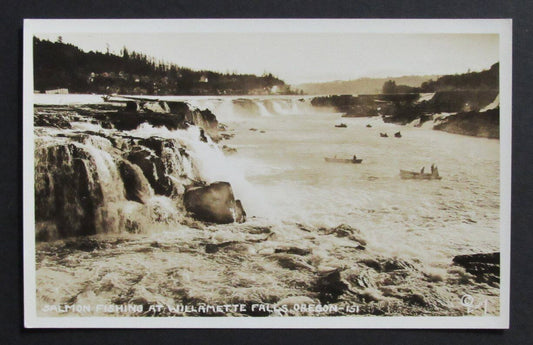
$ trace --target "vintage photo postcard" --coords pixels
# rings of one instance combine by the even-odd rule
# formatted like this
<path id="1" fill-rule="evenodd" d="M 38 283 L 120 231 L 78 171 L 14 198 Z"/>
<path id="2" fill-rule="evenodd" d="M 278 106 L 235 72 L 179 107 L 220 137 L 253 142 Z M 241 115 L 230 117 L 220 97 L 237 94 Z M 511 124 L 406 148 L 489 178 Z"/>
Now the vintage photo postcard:
<path id="1" fill-rule="evenodd" d="M 24 290 L 25 327 L 37 328 L 509 328 L 512 20 L 204 20 L 26 20 L 24 24 Z"/>

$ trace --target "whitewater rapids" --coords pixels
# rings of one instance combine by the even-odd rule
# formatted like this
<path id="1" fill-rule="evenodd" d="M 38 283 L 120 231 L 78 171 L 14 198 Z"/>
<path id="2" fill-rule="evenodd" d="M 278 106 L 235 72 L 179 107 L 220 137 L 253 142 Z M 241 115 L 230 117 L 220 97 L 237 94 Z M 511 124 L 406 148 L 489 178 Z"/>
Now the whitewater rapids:
<path id="1" fill-rule="evenodd" d="M 499 284 L 478 281 L 461 267 L 451 265 L 452 257 L 461 254 L 499 251 L 499 141 L 451 134 L 424 128 L 415 128 L 383 123 L 380 118 L 341 118 L 339 114 L 312 107 L 308 98 L 188 97 L 188 104 L 210 109 L 234 136 L 222 143 L 238 150 L 227 156 L 210 141 L 206 143 L 198 142 L 196 130 L 174 131 L 143 125 L 127 134 L 139 137 L 157 136 L 174 140 L 188 148 L 192 162 L 188 174 L 211 181 L 229 180 L 249 217 L 246 224 L 208 225 L 190 220 L 161 223 L 146 222 L 139 233 L 117 233 L 37 243 L 37 302 L 41 315 L 48 316 L 43 310 L 47 305 L 152 304 L 172 305 L 187 304 L 265 303 L 275 305 L 292 298 L 313 303 L 359 304 L 361 314 L 384 315 L 467 315 L 460 298 L 467 294 L 478 300 L 488 300 L 490 315 L 499 314 Z M 442 181 L 401 181 L 398 169 L 418 170 L 434 163 L 438 165 Z M 347 286 L 338 296 L 320 295 L 323 272 L 340 271 L 340 281 Z M 364 160 L 361 165 L 325 163 L 324 157 L 350 158 L 354 155 Z M 88 130 L 107 131 L 93 124 L 77 124 L 73 130 Z M 119 316 L 124 314 L 100 312 L 94 315 Z M 347 123 L 347 128 L 333 127 L 340 122 Z M 402 138 L 392 137 L 396 131 L 402 131 Z M 389 138 L 380 138 L 380 132 L 388 132 Z M 222 315 L 244 315 L 237 311 Z M 293 315 L 310 315 L 299 311 Z M 106 147 L 95 148 L 105 153 Z M 164 312 L 154 315 L 171 316 Z M 54 315 L 73 315 L 59 312 Z"/>

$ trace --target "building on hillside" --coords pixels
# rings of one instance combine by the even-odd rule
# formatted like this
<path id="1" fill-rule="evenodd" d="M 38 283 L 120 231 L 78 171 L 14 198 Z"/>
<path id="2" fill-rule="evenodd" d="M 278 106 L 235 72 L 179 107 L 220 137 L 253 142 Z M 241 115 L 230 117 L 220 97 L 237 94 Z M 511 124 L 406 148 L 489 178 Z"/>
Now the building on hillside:
<path id="1" fill-rule="evenodd" d="M 45 93 L 48 94 L 68 94 L 69 92 L 67 88 L 58 88 L 60 89 L 56 89 L 46 90 Z"/>

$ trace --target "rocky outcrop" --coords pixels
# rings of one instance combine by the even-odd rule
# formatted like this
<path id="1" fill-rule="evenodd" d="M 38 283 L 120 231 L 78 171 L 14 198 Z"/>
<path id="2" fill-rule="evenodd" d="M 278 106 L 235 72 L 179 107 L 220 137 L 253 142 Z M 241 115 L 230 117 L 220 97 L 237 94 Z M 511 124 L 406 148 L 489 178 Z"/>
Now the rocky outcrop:
<path id="1" fill-rule="evenodd" d="M 409 123 L 416 119 L 422 119 L 429 114 L 450 113 L 478 111 L 490 104 L 498 96 L 498 90 L 457 90 L 453 91 L 441 91 L 434 93 L 432 97 L 426 100 L 419 100 L 419 94 L 412 94 L 417 97 L 406 98 L 405 95 L 383 95 L 382 100 L 389 102 L 390 107 L 387 112 L 380 112 L 387 117 L 384 117 L 385 122 L 389 122 L 403 124 Z"/>
<path id="2" fill-rule="evenodd" d="M 378 115 L 378 106 L 376 102 L 377 95 L 351 96 L 353 95 L 331 95 L 333 96 L 320 97 L 316 97 L 311 100 L 311 104 L 316 107 L 330 107 L 334 109 L 338 112 L 344 113 L 343 117 L 359 117 L 374 116 Z"/>
<path id="3" fill-rule="evenodd" d="M 321 272 L 316 281 L 312 287 L 312 290 L 318 293 L 318 298 L 320 302 L 324 304 L 333 303 L 338 301 L 340 296 L 344 294 L 345 292 L 350 291 L 349 285 L 341 278 L 340 269 L 334 269 L 336 270 Z"/>
<path id="4" fill-rule="evenodd" d="M 125 194 L 126 199 L 129 200 L 139 202 L 145 204 L 148 200 L 154 194 L 150 185 L 142 170 L 138 165 L 130 163 L 129 161 L 124 160 L 119 163 L 118 168 L 124 184 Z"/>
<path id="5" fill-rule="evenodd" d="M 475 276 L 478 281 L 482 281 L 491 284 L 495 284 L 499 283 L 500 269 L 500 252 L 494 252 L 492 253 L 483 253 L 463 255 L 458 255 L 453 258 L 453 263 L 463 267 L 469 273 Z"/>
<path id="6" fill-rule="evenodd" d="M 34 126 L 38 126 L 53 127 L 61 129 L 70 129 L 71 127 L 70 123 L 71 119 L 68 113 L 62 114 L 53 113 L 45 112 L 36 112 L 34 119 Z"/>
<path id="7" fill-rule="evenodd" d="M 185 129 L 190 125 L 194 125 L 204 129 L 211 138 L 215 140 L 219 139 L 218 128 L 219 124 L 215 115 L 207 109 L 203 110 L 191 107 L 186 102 L 170 101 L 148 101 L 140 100 L 138 101 L 128 101 L 122 104 L 110 103 L 105 104 L 99 109 L 95 109 L 87 105 L 75 107 L 76 112 L 88 118 L 96 119 L 105 128 L 113 127 L 119 130 L 132 130 L 137 128 L 141 123 L 147 123 L 155 127 L 165 127 L 170 130 L 181 129 Z M 40 120 L 39 125 L 48 126 L 44 120 Z"/>
<path id="8" fill-rule="evenodd" d="M 500 113 L 499 108 L 489 110 L 484 112 L 473 111 L 464 113 L 459 113 L 455 115 L 446 117 L 442 122 L 434 126 L 434 129 L 452 133 L 466 135 L 489 138 L 499 138 L 499 121 Z"/>
<path id="9" fill-rule="evenodd" d="M 235 200 L 232 189 L 230 184 L 226 182 L 216 182 L 207 186 L 201 187 L 194 187 L 187 190 L 184 195 L 184 203 L 186 210 L 192 214 L 195 219 L 216 223 L 223 223 L 244 222 L 246 215 L 239 200 Z"/>
<path id="10" fill-rule="evenodd" d="M 195 125 L 205 130 L 210 137 L 215 140 L 219 140 L 218 127 L 218 122 L 215 116 L 210 110 L 207 109 L 203 110 L 195 110 L 186 112 L 185 119 L 187 122 Z"/>
<path id="11" fill-rule="evenodd" d="M 36 137 L 35 144 L 35 212 L 37 240 L 46 240 L 121 231 L 135 232 L 142 231 L 144 221 L 181 221 L 186 214 L 177 215 L 183 208 L 183 194 L 188 186 L 202 182 L 198 165 L 191 156 L 194 147 L 202 142 L 210 142 L 210 133 L 216 133 L 218 122 L 212 112 L 193 109 L 183 102 L 157 102 L 153 107 L 138 109 L 136 101 L 125 106 L 107 105 L 102 107 L 84 106 L 56 106 L 36 107 L 34 120 Z M 164 126 L 170 129 L 198 125 L 203 127 L 197 139 L 191 138 L 189 132 L 185 134 L 186 140 L 154 136 L 141 138 L 120 130 L 120 128 L 134 128 L 142 122 Z M 239 200 L 234 200 L 232 192 L 226 195 L 231 214 L 231 221 L 244 221 L 246 215 Z M 214 219 L 228 221 L 226 215 Z M 77 121 L 76 128 L 71 124 Z"/>
<path id="12" fill-rule="evenodd" d="M 37 143 L 35 168 L 35 211 L 37 238 L 44 239 L 95 234 L 99 225 L 96 211 L 103 203 L 103 192 L 98 180 L 98 173 L 91 154 L 82 146 L 74 143 L 60 142 L 55 145 L 41 146 Z"/>
<path id="13" fill-rule="evenodd" d="M 136 145 L 132 149 L 126 156 L 128 160 L 140 168 L 146 178 L 156 193 L 162 195 L 170 196 L 173 191 L 173 183 L 169 176 L 165 172 L 165 165 L 161 157 L 156 155 L 149 149 L 140 145 Z"/>
<path id="14" fill-rule="evenodd" d="M 459 113 L 455 116 L 449 116 L 436 125 L 434 129 L 458 134 L 490 138 L 499 138 L 499 107 L 484 111 L 484 109 L 491 108 L 498 96 L 498 89 L 475 89 L 473 90 L 461 90 L 439 91 L 432 94 L 424 94 L 423 98 L 420 93 L 402 94 L 383 94 L 354 96 L 350 95 L 339 95 L 313 98 L 311 102 L 314 107 L 331 107 L 337 111 L 344 113 L 343 117 L 356 117 L 382 115 L 385 122 L 405 125 L 418 119 L 418 125 L 430 120 L 442 113 Z"/>

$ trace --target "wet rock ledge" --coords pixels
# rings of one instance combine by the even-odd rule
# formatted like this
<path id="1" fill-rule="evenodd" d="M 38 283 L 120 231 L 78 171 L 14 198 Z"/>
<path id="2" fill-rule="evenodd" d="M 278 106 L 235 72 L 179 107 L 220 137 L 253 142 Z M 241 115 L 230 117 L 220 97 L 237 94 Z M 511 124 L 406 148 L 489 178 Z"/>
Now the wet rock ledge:
<path id="1" fill-rule="evenodd" d="M 179 222 L 189 216 L 207 222 L 225 223 L 245 220 L 245 213 L 240 201 L 235 199 L 230 185 L 226 182 L 209 183 L 202 178 L 200 168 L 202 164 L 194 153 L 195 147 L 204 150 L 218 150 L 213 142 L 219 138 L 219 125 L 215 115 L 208 110 L 195 109 L 182 102 L 160 102 L 141 109 L 129 102 L 125 104 L 82 105 L 70 106 L 36 106 L 34 110 L 35 142 L 35 173 L 36 235 L 38 240 L 50 240 L 75 236 L 85 236 L 103 233 L 140 232 L 145 227 L 158 222 Z M 129 131 L 137 128 L 143 123 L 172 130 L 192 128 L 174 138 L 155 135 L 140 135 Z M 183 201 L 185 193 L 189 196 L 186 206 Z"/>

